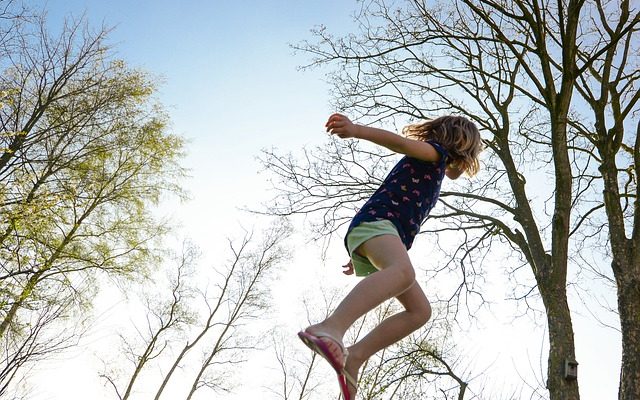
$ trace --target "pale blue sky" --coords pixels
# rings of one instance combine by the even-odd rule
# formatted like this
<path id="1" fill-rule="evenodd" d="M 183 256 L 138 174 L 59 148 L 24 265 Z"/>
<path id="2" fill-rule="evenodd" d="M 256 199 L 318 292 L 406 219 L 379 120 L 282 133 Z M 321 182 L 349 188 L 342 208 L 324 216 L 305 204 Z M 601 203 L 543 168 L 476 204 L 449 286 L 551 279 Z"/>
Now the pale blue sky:
<path id="1" fill-rule="evenodd" d="M 51 0 L 47 2 L 30 2 L 48 8 L 51 26 L 60 24 L 65 15 L 85 13 L 92 26 L 104 24 L 116 27 L 110 37 L 118 55 L 131 65 L 163 78 L 158 98 L 170 112 L 174 131 L 190 140 L 185 166 L 191 169 L 192 178 L 184 183 L 193 200 L 173 211 L 174 218 L 182 224 L 186 233 L 211 256 L 219 242 L 240 224 L 250 225 L 251 217 L 236 208 L 240 206 L 254 206 L 267 199 L 265 175 L 257 175 L 259 164 L 254 160 L 262 148 L 276 146 L 284 150 L 298 151 L 305 145 L 321 143 L 326 140 L 322 125 L 330 111 L 329 87 L 323 80 L 323 71 L 300 72 L 296 68 L 308 61 L 306 54 L 294 55 L 289 45 L 306 39 L 313 40 L 310 29 L 322 23 L 334 34 L 356 32 L 351 16 L 360 6 L 355 0 L 262 1 L 90 0 Z M 495 357 L 507 357 L 506 364 L 523 373 L 538 369 L 538 358 L 539 343 L 528 343 L 533 350 L 521 349 L 526 345 L 516 333 L 505 333 L 504 321 L 487 321 L 484 335 L 490 340 L 503 340 L 495 336 L 502 333 L 512 340 L 517 352 L 527 351 L 531 359 L 496 353 Z M 607 381 L 599 380 L 599 369 L 581 364 L 583 399 L 605 399 L 616 392 L 615 372 L 607 371 Z M 584 350 L 599 346 L 601 340 L 588 323 L 576 330 Z M 615 348 L 596 358 L 615 368 L 619 350 Z M 81 393 L 71 393 L 64 388 L 59 397 L 41 398 L 83 398 Z M 86 371 L 81 379 L 96 380 L 95 371 Z M 576 324 L 583 324 L 580 316 L 576 316 Z M 543 355 L 542 369 L 547 357 Z"/>
<path id="2" fill-rule="evenodd" d="M 323 143 L 327 138 L 322 127 L 330 111 L 328 87 L 322 71 L 300 72 L 297 68 L 309 60 L 305 54 L 295 55 L 289 44 L 312 38 L 310 30 L 319 24 L 327 25 L 334 32 L 349 32 L 353 12 L 358 6 L 355 1 L 336 0 L 290 1 L 192 1 L 50 0 L 46 2 L 32 2 L 48 9 L 50 26 L 59 26 L 65 16 L 85 14 L 91 25 L 98 26 L 103 23 L 116 29 L 109 36 L 117 55 L 132 66 L 141 68 L 163 79 L 157 99 L 169 110 L 174 130 L 189 140 L 184 165 L 190 169 L 191 178 L 183 183 L 192 196 L 190 201 L 181 205 L 170 204 L 164 208 L 182 228 L 182 234 L 189 237 L 202 249 L 203 259 L 199 266 L 206 268 L 219 264 L 218 255 L 227 252 L 226 237 L 241 235 L 241 226 L 251 230 L 255 217 L 239 210 L 243 206 L 255 207 L 270 197 L 265 174 L 257 175 L 260 165 L 255 159 L 262 148 L 275 146 L 285 151 L 295 151 L 306 145 Z M 35 399 L 59 399 L 114 398 L 94 392 L 104 387 L 97 374 L 101 366 L 90 345 L 83 351 L 73 352 L 60 364 L 41 364 L 42 377 L 39 381 Z M 90 338 L 93 347 L 100 345 L 113 329 L 100 319 Z M 257 389 L 244 387 L 234 399 L 257 398 L 246 393 Z M 111 315 L 115 312 L 108 306 L 95 312 Z"/>
<path id="3" fill-rule="evenodd" d="M 289 44 L 312 38 L 310 30 L 322 23 L 334 32 L 348 32 L 352 27 L 352 14 L 359 7 L 356 1 L 321 0 L 303 1 L 197 1 L 51 0 L 43 4 L 48 8 L 50 23 L 55 26 L 64 16 L 84 13 L 94 27 L 104 23 L 115 28 L 110 37 L 117 54 L 131 64 L 161 77 L 164 82 L 160 87 L 159 100 L 169 109 L 175 132 L 189 139 L 188 154 L 185 164 L 191 171 L 192 179 L 185 183 L 193 198 L 187 210 L 177 216 L 196 238 L 211 228 L 202 222 L 218 220 L 218 225 L 235 224 L 247 217 L 235 209 L 239 206 L 253 206 L 266 197 L 264 193 L 266 176 L 256 174 L 259 166 L 255 159 L 262 148 L 274 146 L 283 149 L 300 149 L 304 144 L 319 143 L 327 138 L 322 135 L 324 121 L 330 112 L 328 88 L 322 71 L 300 72 L 297 68 L 309 60 L 306 54 L 295 55 Z"/>

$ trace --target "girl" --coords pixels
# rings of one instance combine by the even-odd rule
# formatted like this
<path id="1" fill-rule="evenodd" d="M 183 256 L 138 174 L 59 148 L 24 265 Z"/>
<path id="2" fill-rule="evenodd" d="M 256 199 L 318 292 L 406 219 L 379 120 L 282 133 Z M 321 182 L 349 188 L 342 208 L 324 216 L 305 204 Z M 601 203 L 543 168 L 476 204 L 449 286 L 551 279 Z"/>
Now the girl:
<path id="1" fill-rule="evenodd" d="M 421 224 L 437 201 L 444 175 L 455 180 L 463 173 L 473 176 L 479 169 L 478 155 L 482 149 L 481 137 L 475 125 L 466 118 L 457 116 L 445 116 L 419 124 L 406 126 L 403 130 L 405 137 L 380 129 L 354 124 L 344 115 L 332 114 L 326 124 L 327 131 L 342 138 L 364 139 L 405 155 L 395 166 L 378 189 L 353 218 L 345 238 L 345 244 L 351 260 L 345 267 L 345 275 L 367 276 L 356 285 L 327 319 L 297 334 L 306 345 L 326 359 L 337 372 L 344 400 L 355 399 L 358 371 L 363 363 L 378 351 L 400 340 L 425 324 L 431 316 L 430 304 L 415 278 L 415 272 L 407 252 L 419 230 Z M 343 345 L 342 338 L 349 327 L 360 317 L 391 297 L 397 298 L 406 310 L 385 320 L 361 340 L 347 349 Z"/>

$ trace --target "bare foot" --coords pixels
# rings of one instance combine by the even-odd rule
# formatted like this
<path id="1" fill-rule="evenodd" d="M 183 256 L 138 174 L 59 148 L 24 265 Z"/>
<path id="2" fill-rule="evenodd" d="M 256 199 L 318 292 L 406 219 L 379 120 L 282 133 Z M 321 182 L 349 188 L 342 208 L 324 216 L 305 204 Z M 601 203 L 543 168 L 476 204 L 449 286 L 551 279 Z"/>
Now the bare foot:
<path id="1" fill-rule="evenodd" d="M 304 331 L 318 337 L 321 341 L 325 343 L 331 354 L 335 360 L 338 360 L 343 367 L 348 353 L 342 342 L 342 338 L 339 334 L 327 327 L 321 324 L 317 324 L 308 327 Z"/>

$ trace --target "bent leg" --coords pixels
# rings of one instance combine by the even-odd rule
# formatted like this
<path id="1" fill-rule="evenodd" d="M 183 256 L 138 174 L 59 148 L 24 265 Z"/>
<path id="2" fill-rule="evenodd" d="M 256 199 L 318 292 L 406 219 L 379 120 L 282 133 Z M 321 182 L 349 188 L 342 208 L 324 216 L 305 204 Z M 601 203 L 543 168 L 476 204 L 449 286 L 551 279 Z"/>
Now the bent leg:
<path id="1" fill-rule="evenodd" d="M 367 335 L 348 349 L 349 353 L 345 367 L 346 372 L 348 373 L 357 381 L 360 367 L 365 362 L 374 354 L 390 345 L 399 341 L 424 325 L 429 319 L 431 315 L 431 308 L 427 298 L 417 282 L 406 291 L 397 297 L 400 302 L 404 306 L 405 310 L 388 318 L 383 321 Z M 357 388 L 350 385 L 349 390 L 352 398 L 355 398 Z"/>
<path id="2" fill-rule="evenodd" d="M 367 257 L 370 261 L 379 271 L 368 276 L 359 282 L 342 301 L 331 315 L 324 322 L 308 327 L 305 331 L 313 335 L 321 335 L 329 339 L 324 340 L 334 359 L 340 359 L 344 356 L 341 350 L 343 336 L 349 327 L 359 318 L 389 298 L 400 296 L 412 287 L 415 282 L 415 274 L 406 249 L 398 236 L 394 235 L 381 235 L 372 238 L 363 243 L 358 249 L 361 254 Z"/>
<path id="3" fill-rule="evenodd" d="M 397 235 L 380 235 L 368 240 L 357 249 L 358 253 L 368 258 L 379 271 L 368 276 L 358 283 L 338 306 L 331 316 L 321 323 L 307 328 L 308 333 L 321 332 L 327 333 L 341 341 L 347 329 L 359 318 L 389 298 L 397 297 L 406 310 L 385 320 L 363 339 L 350 348 L 345 368 L 355 379 L 361 364 L 378 351 L 400 340 L 426 323 L 431 314 L 430 305 L 420 286 L 415 282 L 415 272 L 411 264 L 406 248 Z M 328 348 L 336 357 L 341 356 L 340 345 L 327 341 Z M 355 395 L 356 388 L 350 386 L 350 391 Z"/>
<path id="4" fill-rule="evenodd" d="M 342 301 L 328 319 L 321 324 L 324 330 L 339 338 L 343 337 L 345 332 L 356 320 L 388 299 L 398 296 L 411 287 L 415 281 L 415 274 L 406 249 L 398 236 L 392 235 L 381 235 L 370 239 L 364 243 L 358 248 L 358 252 L 369 259 L 370 261 L 379 271 L 368 276 L 359 282 Z"/>
<path id="5" fill-rule="evenodd" d="M 388 346 L 399 341 L 424 325 L 431 318 L 431 310 L 430 303 L 419 285 L 416 281 L 409 289 L 397 297 L 406 310 L 400 312 L 388 318 L 383 321 L 367 335 L 349 349 L 350 357 L 353 356 L 364 361 L 371 357 L 374 354 Z"/>

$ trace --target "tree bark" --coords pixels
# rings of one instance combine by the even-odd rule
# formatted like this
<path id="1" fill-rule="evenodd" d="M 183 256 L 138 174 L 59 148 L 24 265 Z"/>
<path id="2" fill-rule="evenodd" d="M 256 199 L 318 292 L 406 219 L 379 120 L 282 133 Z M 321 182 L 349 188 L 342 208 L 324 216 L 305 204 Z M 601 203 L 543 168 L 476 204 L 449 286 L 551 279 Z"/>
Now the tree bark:
<path id="1" fill-rule="evenodd" d="M 570 360 L 575 360 L 575 348 L 573 327 L 571 321 L 571 314 L 567 301 L 565 280 L 547 278 L 539 281 L 539 289 L 545 306 L 547 318 L 549 335 L 549 348 L 547 385 L 550 395 L 550 399 L 559 400 L 579 399 L 579 389 L 577 379 L 565 379 L 565 361 Z M 550 264 L 546 266 L 551 274 L 558 272 L 558 266 L 549 258 Z"/>
<path id="2" fill-rule="evenodd" d="M 576 400 L 580 398 L 577 379 L 567 379 L 565 375 L 566 361 L 575 361 L 575 348 L 573 327 L 566 292 L 568 261 L 568 244 L 572 203 L 572 175 L 568 152 L 566 118 L 570 103 L 573 78 L 565 76 L 562 89 L 559 95 L 552 121 L 552 143 L 556 185 L 554 194 L 555 198 L 554 213 L 552 221 L 552 253 L 549 262 L 544 265 L 550 269 L 538 272 L 542 279 L 538 279 L 541 296 L 545 305 L 548 324 L 550 349 L 549 349 L 547 386 L 551 400 Z"/>
<path id="3" fill-rule="evenodd" d="M 619 313 L 622 333 L 622 360 L 618 400 L 635 400 L 640 399 L 640 253 L 637 248 L 630 248 L 629 257 L 624 261 L 614 259 L 612 266 L 615 270 L 626 271 L 621 276 L 616 275 Z"/>
<path id="4" fill-rule="evenodd" d="M 603 161 L 600 167 L 604 183 L 604 191 L 603 195 L 609 226 L 609 234 L 612 256 L 612 270 L 616 280 L 619 318 L 622 334 L 622 354 L 620 380 L 618 395 L 618 400 L 635 400 L 640 398 L 640 228 L 637 224 L 640 219 L 640 201 L 637 194 L 640 189 L 636 189 L 634 205 L 634 227 L 631 239 L 626 237 L 626 232 L 624 212 L 620 203 L 621 195 L 619 190 L 618 169 L 616 158 L 620 145 L 614 138 L 621 137 L 622 132 L 614 129 L 608 132 L 603 129 L 600 132 L 600 151 L 603 156 Z M 634 150 L 634 168 L 636 176 L 640 170 L 640 153 L 640 138 L 636 135 Z"/>

